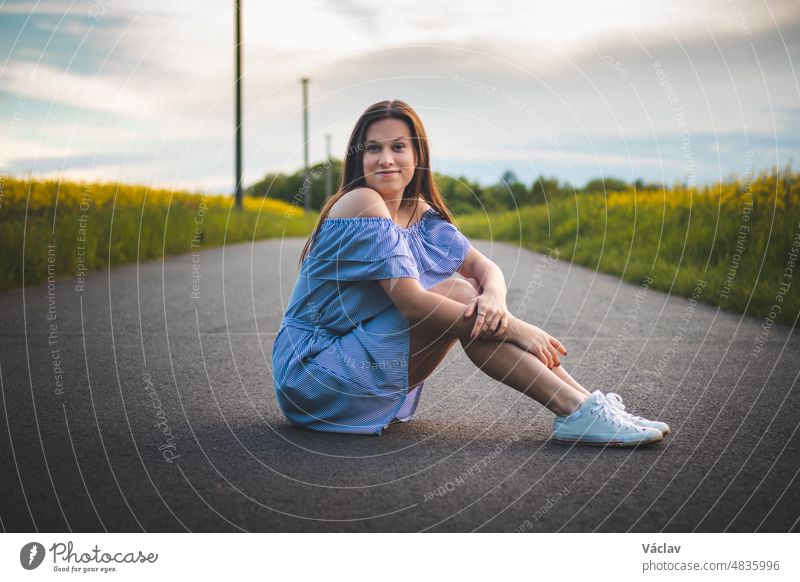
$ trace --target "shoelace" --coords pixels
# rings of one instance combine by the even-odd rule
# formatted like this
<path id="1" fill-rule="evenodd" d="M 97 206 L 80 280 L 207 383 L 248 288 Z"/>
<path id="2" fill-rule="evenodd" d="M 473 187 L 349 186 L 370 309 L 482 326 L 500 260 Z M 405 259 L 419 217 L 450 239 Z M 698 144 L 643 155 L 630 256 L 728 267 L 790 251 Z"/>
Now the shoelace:
<path id="1" fill-rule="evenodd" d="M 609 404 L 617 410 L 619 414 L 625 418 L 640 420 L 641 418 L 630 413 L 626 412 L 626 407 L 623 403 L 622 398 L 619 394 L 611 392 L 604 395 Z"/>
<path id="2" fill-rule="evenodd" d="M 605 397 L 599 399 L 596 405 L 592 406 L 590 412 L 593 414 L 597 413 L 614 424 L 620 426 L 624 426 L 630 423 L 622 416 L 623 412 Z"/>

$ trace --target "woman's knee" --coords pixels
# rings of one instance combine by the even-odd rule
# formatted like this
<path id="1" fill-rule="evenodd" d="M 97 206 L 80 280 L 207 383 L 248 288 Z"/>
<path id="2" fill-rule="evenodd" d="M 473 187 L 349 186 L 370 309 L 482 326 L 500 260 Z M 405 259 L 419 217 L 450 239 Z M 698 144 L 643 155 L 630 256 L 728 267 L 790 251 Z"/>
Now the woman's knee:
<path id="1" fill-rule="evenodd" d="M 449 298 L 466 304 L 478 294 L 478 290 L 477 281 L 473 279 L 450 278 L 430 288 L 429 291 L 445 296 Z"/>
<path id="2" fill-rule="evenodd" d="M 480 292 L 480 284 L 477 279 L 471 278 L 465 278 L 466 281 L 474 288 L 476 292 Z"/>
<path id="3" fill-rule="evenodd" d="M 449 350 L 458 341 L 462 339 L 458 334 L 445 332 L 429 327 L 423 319 L 412 328 L 412 346 L 425 349 L 435 344 L 446 346 L 445 350 Z M 429 288 L 428 290 L 464 304 L 466 304 L 479 293 L 476 288 L 465 279 L 449 278 Z"/>

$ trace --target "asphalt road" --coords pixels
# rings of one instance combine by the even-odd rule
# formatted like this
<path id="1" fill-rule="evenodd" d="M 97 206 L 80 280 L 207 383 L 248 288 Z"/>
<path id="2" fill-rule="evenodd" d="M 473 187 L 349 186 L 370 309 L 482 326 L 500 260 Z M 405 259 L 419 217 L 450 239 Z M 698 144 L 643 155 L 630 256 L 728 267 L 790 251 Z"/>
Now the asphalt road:
<path id="1" fill-rule="evenodd" d="M 735 315 L 611 277 L 504 244 L 472 241 L 505 270 L 510 311 L 559 337 L 571 352 L 563 364 L 585 387 L 621 392 L 632 411 L 669 421 L 675 433 L 659 445 L 635 450 L 564 446 L 548 442 L 553 415 L 527 397 L 481 373 L 457 346 L 428 381 L 414 421 L 390 426 L 381 437 L 323 434 L 292 427 L 282 416 L 274 396 L 270 365 L 272 343 L 297 273 L 296 262 L 303 240 L 291 239 L 233 246 L 90 274 L 81 290 L 72 278 L 0 294 L 0 375 L 2 386 L 0 425 L 0 520 L 5 531 L 637 531 L 797 531 L 800 514 L 800 439 L 798 435 L 800 342 L 789 328 Z"/>

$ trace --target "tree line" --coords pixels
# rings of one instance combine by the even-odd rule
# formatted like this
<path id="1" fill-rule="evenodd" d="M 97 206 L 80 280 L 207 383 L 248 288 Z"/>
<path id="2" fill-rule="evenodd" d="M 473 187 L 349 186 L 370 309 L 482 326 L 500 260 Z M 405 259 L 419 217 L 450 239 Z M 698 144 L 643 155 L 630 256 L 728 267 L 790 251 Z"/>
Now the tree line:
<path id="1" fill-rule="evenodd" d="M 451 210 L 458 215 L 476 212 L 498 212 L 519 207 L 539 205 L 550 203 L 582 193 L 613 192 L 624 191 L 634 187 L 638 190 L 663 188 L 662 184 L 648 183 L 638 179 L 632 184 L 616 178 L 595 178 L 578 188 L 566 182 L 561 182 L 555 177 L 540 177 L 529 183 L 522 182 L 512 171 L 506 170 L 495 184 L 485 186 L 461 176 L 457 177 L 435 173 L 435 178 L 442 194 Z M 246 188 L 245 194 L 255 197 L 267 197 L 297 204 L 303 201 L 304 173 L 302 169 L 291 174 L 281 173 L 269 173 L 262 179 Z M 320 210 L 327 196 L 325 174 L 328 167 L 332 173 L 331 182 L 335 191 L 339 183 L 342 165 L 341 160 L 334 159 L 329 162 L 322 162 L 309 167 L 311 199 L 311 205 L 314 210 Z"/>

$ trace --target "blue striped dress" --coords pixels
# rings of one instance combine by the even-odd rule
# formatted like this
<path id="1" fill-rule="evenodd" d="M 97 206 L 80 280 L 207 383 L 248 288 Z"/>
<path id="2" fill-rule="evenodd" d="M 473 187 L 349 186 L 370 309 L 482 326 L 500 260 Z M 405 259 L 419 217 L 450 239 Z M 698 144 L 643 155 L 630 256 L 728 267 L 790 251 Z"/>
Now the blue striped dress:
<path id="1" fill-rule="evenodd" d="M 390 423 L 409 421 L 415 413 L 424 382 L 408 388 L 408 374 L 411 322 L 402 315 L 378 283 L 380 279 L 414 277 L 425 290 L 452 276 L 462 265 L 470 246 L 466 237 L 432 207 L 410 228 L 401 228 L 389 217 L 328 218 L 322 222 L 297 279 L 272 350 L 273 374 L 277 400 L 283 413 L 291 423 L 308 429 L 327 432 L 380 435 Z"/>

